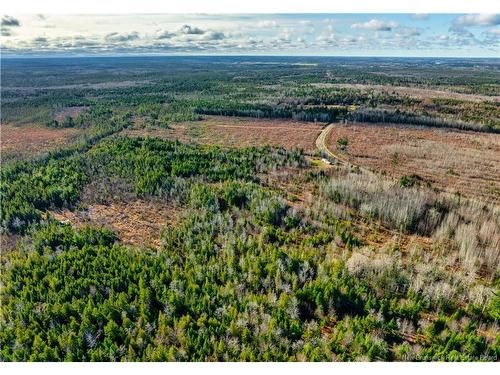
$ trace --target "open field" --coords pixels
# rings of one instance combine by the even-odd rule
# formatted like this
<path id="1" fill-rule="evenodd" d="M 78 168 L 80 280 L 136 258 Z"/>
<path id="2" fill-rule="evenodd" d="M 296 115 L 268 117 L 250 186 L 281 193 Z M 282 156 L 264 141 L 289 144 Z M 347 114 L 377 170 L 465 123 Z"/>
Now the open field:
<path id="1" fill-rule="evenodd" d="M 394 126 L 377 126 L 364 124 L 340 125 L 333 127 L 328 137 L 327 143 L 331 149 L 336 150 L 336 143 L 339 138 L 346 138 L 348 142 L 347 150 L 338 153 L 354 164 L 393 176 L 400 177 L 406 175 L 416 174 L 435 187 L 453 192 L 459 192 L 468 196 L 479 197 L 485 197 L 496 201 L 500 200 L 500 135 L 426 128 Z"/>
<path id="2" fill-rule="evenodd" d="M 315 151 L 315 141 L 321 130 L 323 125 L 318 123 L 308 123 L 289 120 L 257 119 L 237 117 L 205 116 L 203 120 L 194 122 L 175 124 L 169 129 L 154 129 L 150 128 L 140 129 L 127 129 L 123 133 L 128 136 L 144 136 L 157 137 L 165 139 L 176 139 L 183 142 L 218 145 L 230 147 L 271 146 L 280 146 L 288 149 L 301 148 L 308 152 Z"/>
<path id="3" fill-rule="evenodd" d="M 8 124 L 2 124 L 0 128 L 1 136 L 1 148 L 2 160 L 5 161 L 29 157 L 56 149 L 67 145 L 81 134 L 81 130 L 75 128 L 53 129 L 36 124 L 30 125 L 16 126 Z"/>

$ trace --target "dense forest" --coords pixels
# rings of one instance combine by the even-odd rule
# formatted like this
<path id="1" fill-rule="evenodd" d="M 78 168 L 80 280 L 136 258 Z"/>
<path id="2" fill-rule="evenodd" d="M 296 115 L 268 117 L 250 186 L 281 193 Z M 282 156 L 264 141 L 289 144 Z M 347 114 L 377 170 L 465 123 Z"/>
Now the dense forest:
<path id="1" fill-rule="evenodd" d="M 1 235 L 17 240 L 14 247 L 1 253 L 0 360 L 5 361 L 497 361 L 500 355 L 500 294 L 500 211 L 496 204 L 438 192 L 409 177 L 394 182 L 344 165 L 321 170 L 303 150 L 267 146 L 235 148 L 195 144 L 149 137 L 126 137 L 122 132 L 140 122 L 142 127 L 167 129 L 181 121 L 196 121 L 206 114 L 289 119 L 311 122 L 387 122 L 499 132 L 499 101 L 425 100 L 405 95 L 341 87 L 329 90 L 318 86 L 319 82 L 407 85 L 432 88 L 444 86 L 464 94 L 495 95 L 500 88 L 497 63 L 471 75 L 466 62 L 450 61 L 456 69 L 443 80 L 443 68 L 426 61 L 392 60 L 392 75 L 375 74 L 364 59 L 354 62 L 316 58 L 311 66 L 293 65 L 286 57 L 274 64 L 243 65 L 233 58 L 187 60 L 101 59 L 97 70 L 92 59 L 78 62 L 6 61 L 2 73 L 2 121 L 21 127 L 34 121 L 52 129 L 80 128 L 83 134 L 72 143 L 32 157 L 9 160 L 1 170 Z M 90 202 L 104 204 L 132 199 L 169 203 L 181 213 L 174 223 L 163 227 L 160 247 L 126 245 L 110 228 L 93 225 L 76 226 L 56 219 L 53 212 L 86 210 Z M 379 246 L 376 237 L 388 237 L 388 246 Z M 78 113 L 70 116 L 63 110 L 77 107 Z M 409 65 L 415 74 L 406 75 Z"/>

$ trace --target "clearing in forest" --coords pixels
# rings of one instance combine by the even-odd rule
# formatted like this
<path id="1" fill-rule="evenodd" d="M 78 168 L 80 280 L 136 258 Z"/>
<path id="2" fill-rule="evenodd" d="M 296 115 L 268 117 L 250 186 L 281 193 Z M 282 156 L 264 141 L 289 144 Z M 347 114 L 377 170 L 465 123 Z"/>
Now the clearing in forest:
<path id="1" fill-rule="evenodd" d="M 162 201 L 152 201 L 141 199 L 137 199 L 130 202 L 113 202 L 107 205 L 101 204 L 90 204 L 86 209 L 71 211 L 67 209 L 49 212 L 57 221 L 68 223 L 75 227 L 81 227 L 85 225 L 94 225 L 99 227 L 104 226 L 116 233 L 120 241 L 126 244 L 141 247 L 150 247 L 159 248 L 160 244 L 161 230 L 167 225 L 177 222 L 180 214 L 178 210 L 172 205 Z"/>
<path id="2" fill-rule="evenodd" d="M 189 143 L 210 144 L 231 147 L 247 147 L 254 146 L 258 147 L 266 145 L 283 147 L 287 149 L 300 148 L 307 152 L 315 151 L 315 141 L 325 124 L 319 123 L 311 123 L 279 119 L 263 119 L 236 117 L 212 116 L 206 116 L 201 121 L 173 124 L 170 129 L 147 128 L 141 129 L 128 129 L 122 134 L 129 136 L 144 136 L 157 137 L 165 139 L 176 139 L 182 142 Z"/>
<path id="3" fill-rule="evenodd" d="M 2 124 L 0 128 L 1 134 L 1 144 L 2 160 L 5 161 L 16 159 L 20 159 L 33 156 L 45 152 L 51 151 L 69 144 L 81 133 L 81 130 L 74 128 L 53 129 L 38 124 L 17 126 L 9 124 Z"/>
<path id="4" fill-rule="evenodd" d="M 496 134 L 406 126 L 355 124 L 338 124 L 329 132 L 327 141 L 328 147 L 341 155 L 351 163 L 396 177 L 414 174 L 431 183 L 433 187 L 474 197 L 483 197 L 496 201 L 500 200 L 500 135 Z M 339 150 L 339 139 L 346 140 L 345 150 Z"/>

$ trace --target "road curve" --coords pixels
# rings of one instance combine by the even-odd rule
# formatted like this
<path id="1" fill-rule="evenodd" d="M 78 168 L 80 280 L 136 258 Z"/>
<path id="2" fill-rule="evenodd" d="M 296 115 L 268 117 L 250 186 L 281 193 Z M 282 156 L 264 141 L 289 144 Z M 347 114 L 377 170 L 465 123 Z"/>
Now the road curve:
<path id="1" fill-rule="evenodd" d="M 335 124 L 330 123 L 323 129 L 316 140 L 316 146 L 321 152 L 329 157 L 334 159 L 341 164 L 348 165 L 352 165 L 346 159 L 339 155 L 333 152 L 328 148 L 327 143 L 328 137 Z"/>
<path id="2" fill-rule="evenodd" d="M 330 133 L 336 124 L 330 123 L 323 129 L 316 140 L 316 146 L 323 154 L 328 156 L 329 158 L 333 159 L 338 163 L 352 168 L 353 167 L 360 171 L 365 173 L 372 174 L 373 172 L 367 169 L 356 164 L 350 162 L 344 157 L 335 153 L 330 149 L 328 148 L 327 143 L 328 137 Z"/>

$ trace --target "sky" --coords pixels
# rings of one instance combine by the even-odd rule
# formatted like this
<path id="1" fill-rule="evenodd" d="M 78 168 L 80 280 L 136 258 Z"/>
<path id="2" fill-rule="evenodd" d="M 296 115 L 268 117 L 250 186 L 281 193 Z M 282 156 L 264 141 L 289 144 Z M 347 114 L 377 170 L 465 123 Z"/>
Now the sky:
<path id="1" fill-rule="evenodd" d="M 471 57 L 500 57 L 500 14 L 254 14 L 217 15 L 201 14 L 60 15 L 3 15 L 1 19 L 1 56 L 64 55 L 132 55 L 149 54 L 172 55 L 176 54 L 251 55 L 317 55 L 340 56 L 408 56 Z"/>

